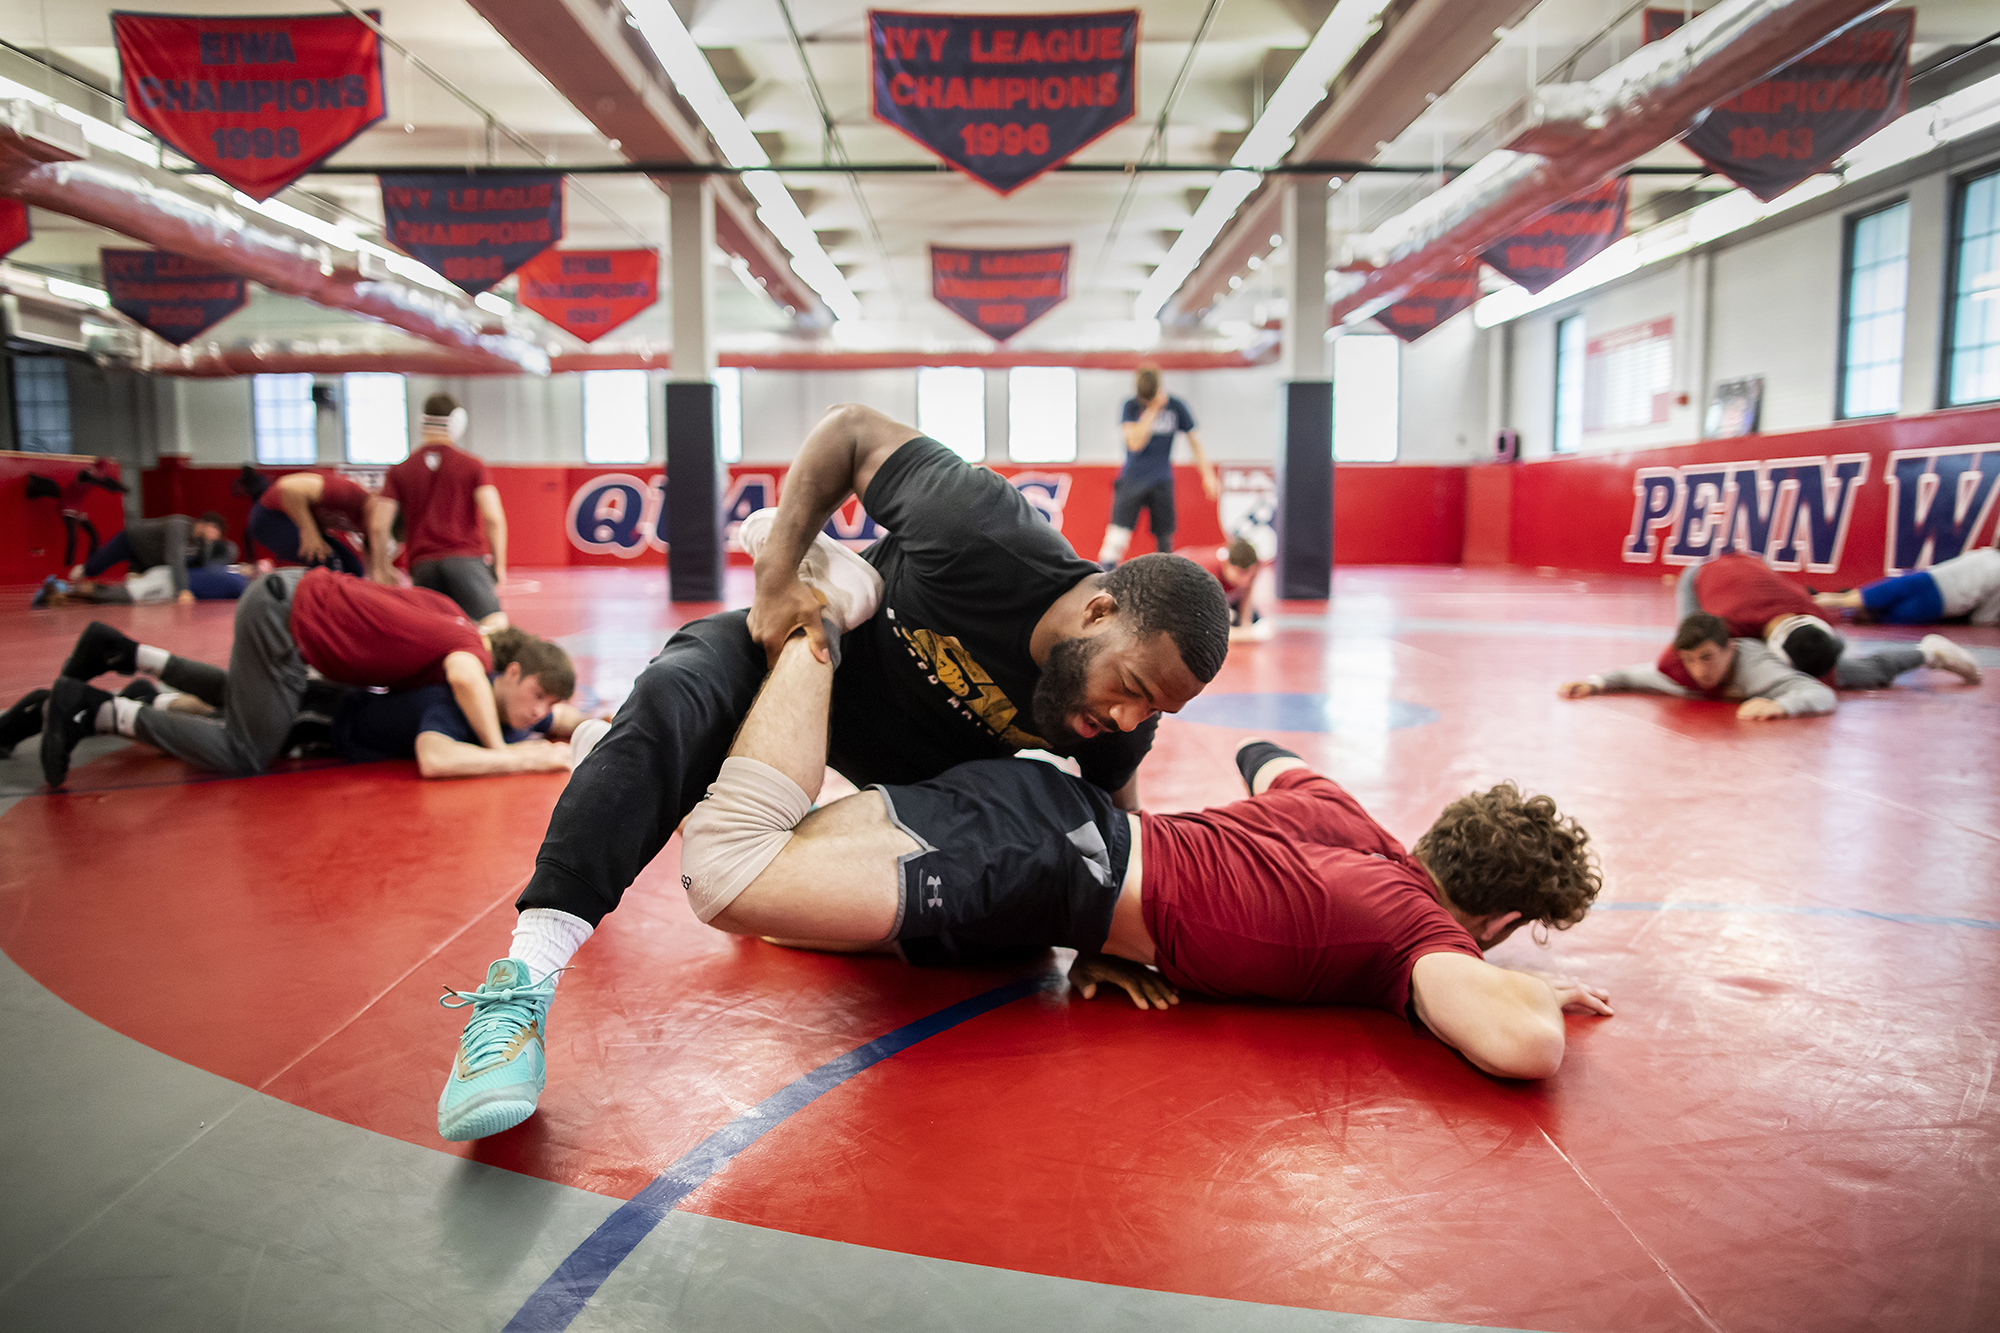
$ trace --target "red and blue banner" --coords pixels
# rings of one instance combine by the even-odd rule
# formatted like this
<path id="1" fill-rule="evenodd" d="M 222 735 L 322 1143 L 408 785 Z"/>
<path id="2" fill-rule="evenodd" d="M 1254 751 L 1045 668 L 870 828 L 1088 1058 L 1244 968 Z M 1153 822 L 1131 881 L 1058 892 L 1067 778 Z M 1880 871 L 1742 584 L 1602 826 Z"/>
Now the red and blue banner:
<path id="1" fill-rule="evenodd" d="M 260 201 L 280 191 L 384 117 L 385 109 L 379 38 L 366 24 L 349 14 L 212 17 L 114 12 L 111 16 L 128 115 L 177 150 L 236 189 Z"/>
<path id="2" fill-rule="evenodd" d="M 1407 293 L 1372 317 L 1404 342 L 1413 342 L 1474 303 L 1481 295 L 1478 273 L 1480 260 L 1474 258 L 1465 260 L 1418 283 Z"/>
<path id="3" fill-rule="evenodd" d="M 1529 291 L 1537 294 L 1599 253 L 1624 235 L 1629 197 L 1628 181 L 1621 177 L 1573 197 L 1544 212 L 1482 253 L 1484 263 Z"/>
<path id="4" fill-rule="evenodd" d="M 1810 176 L 1826 171 L 1836 159 L 1906 111 L 1914 10 L 1896 9 L 1879 12 L 1850 26 L 1771 76 L 1712 108 L 1680 141 L 1711 167 L 1766 202 L 1777 198 Z M 1685 20 L 1680 10 L 1646 10 L 1644 40 L 1651 42 L 1679 28 Z"/>
<path id="5" fill-rule="evenodd" d="M 27 205 L 17 200 L 0 198 L 0 257 L 7 255 L 32 238 Z"/>
<path id="6" fill-rule="evenodd" d="M 387 240 L 472 295 L 485 292 L 563 237 L 562 173 L 510 173 L 471 175 L 452 173 L 385 173 L 380 176 Z"/>
<path id="7" fill-rule="evenodd" d="M 103 279 L 113 308 L 176 346 L 186 343 L 245 305 L 248 285 L 243 277 L 197 260 L 160 251 L 104 248 L 100 253 Z"/>
<path id="8" fill-rule="evenodd" d="M 873 114 L 1000 194 L 1006 195 L 1067 158 L 1134 115 L 1139 15 L 1131 11 L 1041 15 L 948 15 L 875 11 L 869 13 Z"/>
<path id="9" fill-rule="evenodd" d="M 519 268 L 517 302 L 589 344 L 657 303 L 658 252 L 634 249 L 626 250 L 557 251 L 550 248 Z"/>
<path id="10" fill-rule="evenodd" d="M 972 249 L 934 246 L 930 247 L 934 299 L 986 334 L 1002 343 L 1067 298 L 1071 249 L 1070 245 L 1026 249 Z"/>

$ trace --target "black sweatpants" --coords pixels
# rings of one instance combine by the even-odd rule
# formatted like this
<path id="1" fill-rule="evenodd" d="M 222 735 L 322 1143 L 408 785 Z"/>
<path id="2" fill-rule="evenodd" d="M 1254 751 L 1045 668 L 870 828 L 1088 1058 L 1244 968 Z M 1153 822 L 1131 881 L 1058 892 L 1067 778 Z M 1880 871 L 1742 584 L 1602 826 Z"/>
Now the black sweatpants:
<path id="1" fill-rule="evenodd" d="M 1172 551 L 1177 522 L 1174 481 L 1170 478 L 1151 482 L 1129 483 L 1122 479 L 1114 482 L 1114 493 L 1110 523 L 1129 530 L 1135 529 L 1142 509 L 1148 512 L 1157 550 L 1165 554 Z"/>
<path id="2" fill-rule="evenodd" d="M 516 907 L 558 909 L 594 924 L 617 906 L 625 889 L 664 846 L 687 813 L 703 798 L 768 672 L 766 654 L 748 633 L 746 609 L 712 615 L 683 626 L 637 678 L 632 693 L 618 710 L 609 731 L 573 773 L 555 809 L 531 878 Z"/>

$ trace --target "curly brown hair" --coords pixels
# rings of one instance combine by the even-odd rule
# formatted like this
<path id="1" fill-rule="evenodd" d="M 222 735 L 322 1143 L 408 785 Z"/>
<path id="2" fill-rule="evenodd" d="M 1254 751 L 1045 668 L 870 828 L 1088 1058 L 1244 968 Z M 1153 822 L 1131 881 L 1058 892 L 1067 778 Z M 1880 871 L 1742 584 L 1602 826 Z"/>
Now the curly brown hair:
<path id="1" fill-rule="evenodd" d="M 1451 803 L 1412 848 L 1452 904 L 1473 917 L 1519 911 L 1525 920 L 1565 930 L 1583 918 L 1601 889 L 1601 877 L 1587 832 L 1571 818 L 1561 815 L 1551 797 L 1525 794 L 1510 781 L 1485 791 L 1469 794 Z"/>

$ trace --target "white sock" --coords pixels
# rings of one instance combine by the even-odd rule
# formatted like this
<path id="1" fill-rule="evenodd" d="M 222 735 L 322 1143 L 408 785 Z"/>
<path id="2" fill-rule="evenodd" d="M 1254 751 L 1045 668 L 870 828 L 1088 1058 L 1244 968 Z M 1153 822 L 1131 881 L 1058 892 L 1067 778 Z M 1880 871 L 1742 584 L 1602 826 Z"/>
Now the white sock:
<path id="1" fill-rule="evenodd" d="M 142 706 L 137 700 L 121 697 L 115 697 L 100 705 L 94 720 L 95 734 L 117 734 L 129 738 L 135 736 L 134 721 Z"/>
<path id="2" fill-rule="evenodd" d="M 520 912 L 508 955 L 527 964 L 532 982 L 536 982 L 566 966 L 573 955 L 594 931 L 591 924 L 571 914 L 555 909 L 530 908 Z"/>
<path id="3" fill-rule="evenodd" d="M 163 671 L 171 656 L 165 649 L 141 643 L 136 649 L 136 664 L 138 673 L 157 675 Z"/>
<path id="4" fill-rule="evenodd" d="M 183 692 L 162 688 L 155 695 L 150 706 L 161 711 L 170 711 L 172 702 L 183 696 Z"/>

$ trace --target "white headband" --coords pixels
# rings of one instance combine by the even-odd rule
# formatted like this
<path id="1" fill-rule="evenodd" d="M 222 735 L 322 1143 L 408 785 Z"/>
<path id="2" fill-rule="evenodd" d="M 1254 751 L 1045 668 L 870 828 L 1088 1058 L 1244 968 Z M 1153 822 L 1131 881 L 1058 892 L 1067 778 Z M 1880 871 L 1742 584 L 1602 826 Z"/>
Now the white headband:
<path id="1" fill-rule="evenodd" d="M 443 431 L 454 444 L 462 438 L 469 420 L 469 413 L 462 405 L 444 417 L 426 414 L 420 418 L 422 429 L 427 434 L 438 431 Z"/>

